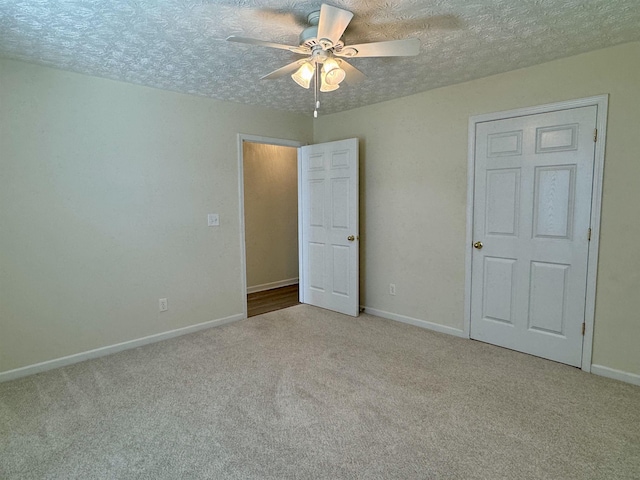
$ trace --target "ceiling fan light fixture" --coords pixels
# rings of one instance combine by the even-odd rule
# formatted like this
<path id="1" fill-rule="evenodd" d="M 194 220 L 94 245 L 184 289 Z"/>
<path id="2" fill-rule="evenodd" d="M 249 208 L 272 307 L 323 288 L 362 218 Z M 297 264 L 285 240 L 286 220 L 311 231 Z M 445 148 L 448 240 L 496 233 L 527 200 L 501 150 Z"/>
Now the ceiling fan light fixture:
<path id="1" fill-rule="evenodd" d="M 328 58 L 323 64 L 322 71 L 325 75 L 327 84 L 332 85 L 338 85 L 344 80 L 346 75 L 345 71 L 341 68 L 336 60 L 332 58 Z"/>
<path id="2" fill-rule="evenodd" d="M 340 85 L 336 84 L 335 85 L 327 83 L 326 79 L 326 75 L 323 70 L 321 73 L 321 81 L 320 92 L 330 92 L 338 89 Z"/>
<path id="3" fill-rule="evenodd" d="M 315 68 L 312 64 L 308 62 L 304 62 L 300 67 L 291 77 L 297 84 L 304 88 L 309 89 L 311 81 L 313 77 L 315 72 Z"/>

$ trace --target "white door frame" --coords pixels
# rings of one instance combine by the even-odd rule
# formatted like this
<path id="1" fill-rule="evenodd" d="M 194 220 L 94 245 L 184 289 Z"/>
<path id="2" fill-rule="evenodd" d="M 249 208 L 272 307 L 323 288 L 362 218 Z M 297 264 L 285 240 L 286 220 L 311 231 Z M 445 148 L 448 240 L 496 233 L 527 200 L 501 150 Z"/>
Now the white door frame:
<path id="1" fill-rule="evenodd" d="M 585 314 L 585 333 L 583 339 L 583 347 L 581 369 L 587 372 L 591 371 L 597 273 L 602 196 L 603 174 L 605 155 L 607 117 L 608 106 L 608 94 L 506 111 L 471 116 L 469 120 L 468 135 L 467 215 L 465 258 L 465 270 L 464 335 L 470 339 L 471 305 L 471 279 L 473 228 L 475 170 L 475 135 L 477 123 L 551 112 L 589 106 L 597 106 L 596 126 L 598 134 L 595 151 L 592 198 L 590 224 L 591 228 L 591 239 L 588 250 L 586 297 Z"/>
<path id="2" fill-rule="evenodd" d="M 243 142 L 248 142 L 299 148 L 305 144 L 302 142 L 291 140 L 266 137 L 239 133 L 237 137 L 238 145 L 238 176 L 239 210 L 240 242 L 241 268 L 241 283 L 243 302 L 242 318 L 247 318 L 248 309 L 247 304 L 247 283 L 246 260 L 245 225 L 244 196 L 244 171 Z M 299 152 L 298 152 L 297 160 L 299 164 Z"/>

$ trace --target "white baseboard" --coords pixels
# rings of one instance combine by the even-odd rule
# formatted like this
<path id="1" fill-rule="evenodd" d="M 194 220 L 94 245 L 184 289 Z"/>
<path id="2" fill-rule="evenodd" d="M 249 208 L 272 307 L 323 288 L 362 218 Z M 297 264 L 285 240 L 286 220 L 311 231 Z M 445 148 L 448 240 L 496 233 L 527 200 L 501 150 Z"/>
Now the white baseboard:
<path id="1" fill-rule="evenodd" d="M 247 288 L 247 294 L 255 293 L 272 289 L 293 285 L 299 283 L 299 279 L 297 278 L 288 279 L 269 283 L 253 286 Z"/>
<path id="2" fill-rule="evenodd" d="M 469 338 L 462 330 L 447 326 L 434 323 L 427 321 L 389 312 L 384 311 L 364 306 L 360 306 L 365 312 L 379 317 L 413 325 L 423 328 L 464 338 Z"/>
<path id="3" fill-rule="evenodd" d="M 137 339 L 95 349 L 59 358 L 23 367 L 3 372 L 0 372 L 0 382 L 12 380 L 26 376 L 69 365 L 119 352 L 191 333 L 201 330 L 223 325 L 229 323 L 245 318 L 243 314 L 237 314 L 231 316 L 152 335 Z"/>
<path id="4" fill-rule="evenodd" d="M 591 367 L 591 373 L 602 376 L 632 384 L 640 386 L 640 375 L 624 371 L 614 369 L 600 365 L 592 364 Z"/>

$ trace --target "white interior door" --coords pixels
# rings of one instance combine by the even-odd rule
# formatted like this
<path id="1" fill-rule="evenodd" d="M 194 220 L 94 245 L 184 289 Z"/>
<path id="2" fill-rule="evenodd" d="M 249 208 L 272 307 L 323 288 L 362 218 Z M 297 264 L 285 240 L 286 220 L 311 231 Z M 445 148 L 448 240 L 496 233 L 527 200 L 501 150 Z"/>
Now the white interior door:
<path id="1" fill-rule="evenodd" d="M 301 147 L 299 167 L 300 291 L 300 302 L 309 304 L 354 316 L 359 314 L 359 273 L 358 182 L 358 139 L 345 140 Z"/>
<path id="2" fill-rule="evenodd" d="M 471 337 L 476 339 L 580 367 L 582 354 L 594 155 L 594 134 L 597 106 L 590 106 L 554 112 L 486 122 L 477 124 L 476 133 L 473 233 L 474 246 L 472 260 L 471 287 Z"/>

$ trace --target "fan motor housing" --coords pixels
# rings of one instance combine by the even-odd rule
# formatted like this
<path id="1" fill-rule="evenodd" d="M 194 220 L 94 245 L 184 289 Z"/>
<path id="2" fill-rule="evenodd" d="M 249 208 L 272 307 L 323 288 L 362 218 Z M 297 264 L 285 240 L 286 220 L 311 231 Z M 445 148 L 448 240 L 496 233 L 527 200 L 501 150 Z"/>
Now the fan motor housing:
<path id="1" fill-rule="evenodd" d="M 312 25 L 312 26 L 305 28 L 301 33 L 299 37 L 299 46 L 305 46 L 311 49 L 318 46 L 322 46 L 317 37 L 318 31 L 317 25 Z M 344 47 L 344 42 L 342 38 L 337 43 L 333 45 L 332 49 L 339 51 Z"/>

